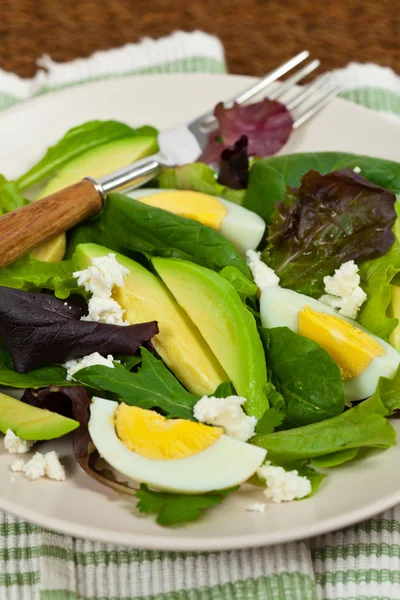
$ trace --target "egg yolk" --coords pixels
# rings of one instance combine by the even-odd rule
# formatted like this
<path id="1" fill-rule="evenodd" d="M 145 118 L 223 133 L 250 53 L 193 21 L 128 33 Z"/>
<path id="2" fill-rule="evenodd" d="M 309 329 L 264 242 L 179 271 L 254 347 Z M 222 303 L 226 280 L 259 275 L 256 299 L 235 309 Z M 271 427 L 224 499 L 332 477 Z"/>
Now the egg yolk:
<path id="1" fill-rule="evenodd" d="M 179 190 L 156 194 L 145 197 L 138 198 L 139 201 L 147 205 L 160 208 L 187 218 L 195 220 L 216 230 L 220 230 L 222 222 L 228 211 L 224 204 L 219 201 L 216 197 L 198 192 L 192 191 Z"/>
<path id="2" fill-rule="evenodd" d="M 182 459 L 196 454 L 211 446 L 225 431 L 219 427 L 214 427 L 182 419 L 168 419 L 152 410 L 147 410 L 121 403 L 115 412 L 114 419 L 115 428 L 119 438 L 129 450 L 147 458 L 159 460 Z"/>
<path id="3" fill-rule="evenodd" d="M 359 376 L 368 366 L 374 357 L 384 355 L 384 350 L 380 344 L 363 331 L 339 317 L 313 311 L 310 307 L 306 306 L 298 313 L 298 333 L 316 342 L 327 351 L 340 368 L 343 380 L 348 380 Z"/>

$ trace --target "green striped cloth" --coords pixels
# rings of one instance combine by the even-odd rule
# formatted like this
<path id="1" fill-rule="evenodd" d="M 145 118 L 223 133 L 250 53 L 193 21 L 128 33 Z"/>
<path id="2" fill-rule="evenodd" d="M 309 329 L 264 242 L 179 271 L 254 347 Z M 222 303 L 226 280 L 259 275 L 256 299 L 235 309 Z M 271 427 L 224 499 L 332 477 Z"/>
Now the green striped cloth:
<path id="1" fill-rule="evenodd" d="M 0 600 L 246 600 L 400 600 L 400 506 L 375 518 L 348 529 L 301 542 L 257 549 L 202 554 L 142 551 L 76 539 L 50 532 L 0 512 Z M 167 38 L 156 41 L 146 39 L 139 44 L 96 54 L 90 58 L 66 64 L 55 64 L 46 56 L 38 62 L 42 69 L 33 80 L 22 80 L 14 75 L 0 71 L 0 109 L 4 109 L 28 98 L 70 85 L 120 75 L 139 73 L 194 72 L 225 72 L 223 48 L 217 39 L 200 32 L 188 33 L 177 32 Z M 398 119 L 400 114 L 400 79 L 391 70 L 372 65 L 352 65 L 336 73 L 344 88 L 343 97 L 386 114 L 388 118 Z"/>

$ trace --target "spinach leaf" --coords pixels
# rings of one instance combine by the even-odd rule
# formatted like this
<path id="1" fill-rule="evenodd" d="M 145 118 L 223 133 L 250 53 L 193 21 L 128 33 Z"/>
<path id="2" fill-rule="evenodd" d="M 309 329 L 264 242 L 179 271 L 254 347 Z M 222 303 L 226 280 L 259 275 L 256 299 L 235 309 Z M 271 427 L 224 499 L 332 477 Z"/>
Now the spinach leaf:
<path id="1" fill-rule="evenodd" d="M 227 381 L 220 384 L 212 395 L 213 396 L 217 398 L 225 398 L 230 396 L 234 394 L 235 393 L 231 382 Z"/>
<path id="2" fill-rule="evenodd" d="M 102 213 L 95 222 L 96 230 L 96 243 L 100 244 L 129 256 L 136 253 L 140 253 L 149 256 L 158 256 L 184 259 L 218 271 L 229 265 L 234 266 L 246 276 L 250 278 L 250 273 L 244 258 L 232 245 L 227 239 L 218 232 L 198 222 L 155 207 L 149 206 L 132 198 L 119 194 L 109 194 L 105 208 Z M 70 247 L 67 254 L 71 253 Z"/>
<path id="3" fill-rule="evenodd" d="M 396 219 L 395 202 L 396 197 L 393 193 L 371 183 L 350 170 L 346 169 L 325 175 L 321 175 L 315 171 L 309 171 L 302 178 L 300 187 L 296 190 L 287 189 L 286 202 L 277 202 L 268 237 L 269 247 L 262 253 L 263 260 L 279 274 L 281 285 L 316 298 L 324 293 L 323 277 L 330 274 L 343 263 L 351 259 L 357 263 L 382 256 L 390 249 L 395 240 L 392 228 Z"/>
<path id="4" fill-rule="evenodd" d="M 268 450 L 268 459 L 279 464 L 292 460 L 307 459 L 331 454 L 335 452 L 354 448 L 369 447 L 386 448 L 396 444 L 396 433 L 386 417 L 389 413 L 378 393 L 336 417 L 309 425 L 288 430 L 276 432 L 266 435 L 256 435 L 251 442 Z"/>
<path id="5" fill-rule="evenodd" d="M 233 189 L 219 183 L 218 184 L 216 172 L 212 168 L 205 164 L 199 162 L 171 168 L 164 168 L 158 178 L 159 188 L 192 190 L 215 196 L 221 197 L 237 204 L 242 204 L 244 198 L 245 190 Z"/>
<path id="6" fill-rule="evenodd" d="M 342 450 L 329 454 L 311 459 L 311 464 L 318 468 L 326 468 L 331 467 L 338 466 L 356 458 L 359 453 L 360 448 L 351 448 Z"/>
<path id="7" fill-rule="evenodd" d="M 39 162 L 18 178 L 17 183 L 22 190 L 44 180 L 73 159 L 89 150 L 112 141 L 129 137 L 146 136 L 156 136 L 158 131 L 153 128 L 148 126 L 135 129 L 123 123 L 111 120 L 107 121 L 96 120 L 87 122 L 71 129 L 53 146 L 49 148 L 44 156 Z"/>
<path id="8" fill-rule="evenodd" d="M 313 496 L 318 490 L 325 476 L 324 474 L 316 471 L 311 467 L 305 464 L 304 466 L 297 468 L 299 476 L 305 477 L 310 481 L 311 487 L 311 492 L 306 498 Z"/>
<path id="9" fill-rule="evenodd" d="M 381 377 L 379 378 L 377 389 L 373 397 L 379 399 L 383 404 L 387 411 L 389 416 L 393 414 L 395 410 L 400 409 L 400 365 L 395 375 L 392 379 Z"/>
<path id="10" fill-rule="evenodd" d="M 285 326 L 270 329 L 258 328 L 267 348 L 266 354 L 267 364 L 278 384 L 279 389 L 285 400 L 287 418 L 296 426 L 306 425 L 330 418 L 343 412 L 344 408 L 344 391 L 339 367 L 324 349 L 319 346 L 316 342 L 295 333 Z"/>
<path id="11" fill-rule="evenodd" d="M 360 167 L 362 176 L 379 186 L 389 189 L 396 193 L 400 193 L 400 163 L 372 157 L 340 152 L 318 152 L 316 153 L 298 153 L 290 155 L 275 156 L 255 161 L 250 171 L 249 182 L 243 204 L 247 208 L 257 213 L 269 222 L 274 211 L 275 203 L 284 198 L 286 186 L 297 187 L 300 183 L 301 177 L 310 170 L 315 170 L 322 174 L 346 168 Z"/>
<path id="12" fill-rule="evenodd" d="M 243 274 L 237 267 L 231 266 L 227 266 L 222 269 L 219 274 L 231 283 L 242 300 L 245 304 L 248 299 L 254 304 L 258 288 L 256 284 L 252 281 L 243 275 Z"/>
<path id="13" fill-rule="evenodd" d="M 88 367 L 74 373 L 74 379 L 86 386 L 99 390 L 110 392 L 117 395 L 121 401 L 127 404 L 147 409 L 157 408 L 170 417 L 179 417 L 185 419 L 193 419 L 193 408 L 199 398 L 185 390 L 163 363 L 142 347 L 142 365 L 136 373 L 132 373 L 118 363 L 114 363 L 114 369 L 102 366 L 96 366 Z"/>
<path id="14" fill-rule="evenodd" d="M 7 181 L 7 179 L 0 174 L 0 216 L 7 213 L 17 209 L 29 203 L 26 199 L 22 196 L 17 184 L 12 181 Z"/>

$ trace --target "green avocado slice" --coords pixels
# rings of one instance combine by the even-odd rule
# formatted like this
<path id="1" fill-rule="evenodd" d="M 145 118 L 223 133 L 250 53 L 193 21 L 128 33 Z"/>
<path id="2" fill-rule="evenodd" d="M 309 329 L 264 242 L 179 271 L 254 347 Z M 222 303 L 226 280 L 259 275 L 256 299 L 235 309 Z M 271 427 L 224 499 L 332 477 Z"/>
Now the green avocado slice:
<path id="1" fill-rule="evenodd" d="M 125 278 L 123 287 L 114 287 L 113 297 L 125 311 L 124 318 L 133 324 L 156 320 L 160 331 L 152 340 L 154 347 L 167 366 L 189 391 L 199 396 L 212 394 L 221 383 L 229 379 L 217 359 L 197 328 L 176 301 L 161 279 L 136 262 L 116 252 L 116 260 L 130 271 Z M 75 250 L 74 259 L 79 269 L 84 269 L 91 265 L 93 258 L 108 255 L 111 250 L 96 244 L 79 244 Z"/>
<path id="2" fill-rule="evenodd" d="M 0 393 L 0 432 L 5 433 L 9 428 L 18 436 L 23 439 L 30 440 L 47 440 L 57 438 L 67 434 L 79 427 L 79 422 L 50 411 L 31 406 L 19 400 L 2 393 Z"/>
<path id="3" fill-rule="evenodd" d="M 268 401 L 265 391 L 267 380 L 265 356 L 254 318 L 244 305 L 236 291 L 228 281 L 212 270 L 184 260 L 160 258 L 152 258 L 154 267 L 179 304 L 197 327 L 231 380 L 238 394 L 246 399 L 245 407 L 247 414 L 260 418 L 268 407 Z"/>

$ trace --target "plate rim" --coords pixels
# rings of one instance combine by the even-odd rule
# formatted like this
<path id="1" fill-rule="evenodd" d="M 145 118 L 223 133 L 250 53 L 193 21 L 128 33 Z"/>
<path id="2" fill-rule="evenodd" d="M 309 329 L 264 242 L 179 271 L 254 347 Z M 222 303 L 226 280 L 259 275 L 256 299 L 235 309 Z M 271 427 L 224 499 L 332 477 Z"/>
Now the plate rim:
<path id="1" fill-rule="evenodd" d="M 265 529 L 261 533 L 242 535 L 210 537 L 185 537 L 179 535 L 179 529 L 176 529 L 177 535 L 171 538 L 162 536 L 163 527 L 158 534 L 147 534 L 130 532 L 126 533 L 116 530 L 100 528 L 46 515 L 20 505 L 14 506 L 11 502 L 3 498 L 0 490 L 0 510 L 6 512 L 43 528 L 69 536 L 142 549 L 178 552 L 183 551 L 196 552 L 229 550 L 243 548 L 250 548 L 290 542 L 317 536 L 331 531 L 344 528 L 376 515 L 392 507 L 400 501 L 400 489 L 361 508 L 356 507 L 351 511 L 319 520 L 313 524 L 299 525 L 296 529 L 270 533 Z M 252 76 L 236 74 L 208 73 L 165 73 L 161 74 L 121 75 L 117 77 L 80 83 L 50 91 L 21 102 L 0 112 L 0 125 L 11 115 L 17 115 L 33 106 L 45 105 L 51 97 L 85 94 L 85 90 L 107 87 L 119 81 L 130 81 L 140 85 L 140 80 L 162 81 L 174 79 L 187 82 L 190 78 L 198 80 L 203 79 L 208 86 L 212 79 L 237 79 L 248 83 L 259 79 Z M 353 111 L 362 113 L 365 117 L 387 123 L 387 118 L 377 112 L 343 98 L 335 98 L 332 105 L 351 105 Z M 391 125 L 400 131 L 400 122 L 392 121 Z"/>

